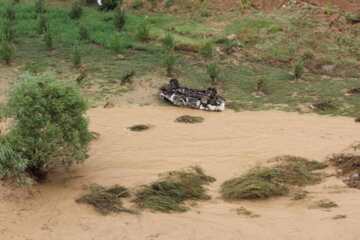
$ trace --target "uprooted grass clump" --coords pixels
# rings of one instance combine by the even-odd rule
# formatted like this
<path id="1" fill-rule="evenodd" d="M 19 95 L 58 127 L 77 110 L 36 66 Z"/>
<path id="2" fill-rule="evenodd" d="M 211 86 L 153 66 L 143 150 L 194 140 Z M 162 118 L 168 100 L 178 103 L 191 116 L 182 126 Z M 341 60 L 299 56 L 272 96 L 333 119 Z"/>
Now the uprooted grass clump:
<path id="1" fill-rule="evenodd" d="M 349 154 L 335 154 L 328 158 L 329 162 L 331 163 L 338 168 L 338 175 L 341 176 L 347 176 L 349 177 L 344 180 L 344 182 L 348 187 L 360 189 L 360 155 L 354 154 Z M 354 147 L 355 151 L 357 148 L 355 145 Z"/>
<path id="2" fill-rule="evenodd" d="M 322 174 L 311 172 L 316 169 L 323 168 L 324 166 L 320 167 L 320 163 L 314 161 L 310 161 L 303 158 L 287 156 L 291 160 L 269 167 L 256 167 L 251 169 L 243 175 L 229 180 L 223 183 L 221 190 L 222 197 L 226 200 L 257 199 L 264 199 L 273 196 L 278 196 L 288 194 L 290 186 L 302 186 L 310 184 L 314 184 L 320 182 L 322 178 Z"/>
<path id="3" fill-rule="evenodd" d="M 339 205 L 334 202 L 326 199 L 322 199 L 324 200 L 321 200 L 317 202 L 316 202 L 311 206 L 309 207 L 312 208 L 319 208 L 328 209 L 338 207 L 338 206 Z"/>
<path id="4" fill-rule="evenodd" d="M 84 203 L 92 205 L 98 212 L 104 215 L 111 214 L 109 213 L 115 212 L 113 213 L 123 212 L 136 213 L 132 210 L 124 207 L 121 198 L 125 198 L 129 196 L 129 193 L 127 188 L 120 185 L 114 185 L 108 188 L 106 188 L 97 184 L 92 184 L 89 186 L 85 186 L 84 189 L 90 192 L 82 196 L 75 201 L 78 203 Z"/>
<path id="5" fill-rule="evenodd" d="M 138 125 L 134 125 L 128 128 L 129 129 L 132 131 L 140 132 L 141 131 L 149 130 L 151 127 L 151 125 L 139 124 Z"/>
<path id="6" fill-rule="evenodd" d="M 311 104 L 311 107 L 316 111 L 325 111 L 330 109 L 334 109 L 335 107 L 334 103 L 332 102 L 334 101 L 329 100 L 325 100 L 323 101 L 319 101 Z"/>
<path id="7" fill-rule="evenodd" d="M 181 123 L 200 123 L 204 121 L 204 118 L 200 116 L 192 116 L 188 115 L 184 115 L 179 117 L 174 121 Z"/>
<path id="8" fill-rule="evenodd" d="M 136 193 L 136 197 L 134 201 L 142 208 L 147 208 L 161 212 L 182 212 L 188 209 L 183 203 L 187 200 L 209 200 L 210 196 L 206 194 L 206 189 L 202 186 L 215 181 L 215 178 L 206 175 L 200 167 L 196 166 L 179 171 L 174 171 L 167 173 L 167 176 L 149 185 L 142 186 Z"/>

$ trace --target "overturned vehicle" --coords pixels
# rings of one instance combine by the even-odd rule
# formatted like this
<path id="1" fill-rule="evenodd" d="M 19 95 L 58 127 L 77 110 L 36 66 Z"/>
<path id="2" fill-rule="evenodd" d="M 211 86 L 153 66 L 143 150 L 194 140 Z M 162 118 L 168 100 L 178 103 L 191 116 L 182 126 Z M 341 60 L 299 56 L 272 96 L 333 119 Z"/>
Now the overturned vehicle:
<path id="1" fill-rule="evenodd" d="M 214 88 L 209 88 L 205 91 L 206 90 L 201 90 L 193 89 L 185 87 L 180 87 L 179 81 L 176 79 L 171 79 L 168 85 L 166 85 L 160 88 L 160 96 L 164 98 L 164 100 L 168 101 L 177 106 L 181 106 L 198 109 L 212 111 L 223 111 L 225 108 L 225 100 L 221 97 L 217 95 L 217 90 Z"/>

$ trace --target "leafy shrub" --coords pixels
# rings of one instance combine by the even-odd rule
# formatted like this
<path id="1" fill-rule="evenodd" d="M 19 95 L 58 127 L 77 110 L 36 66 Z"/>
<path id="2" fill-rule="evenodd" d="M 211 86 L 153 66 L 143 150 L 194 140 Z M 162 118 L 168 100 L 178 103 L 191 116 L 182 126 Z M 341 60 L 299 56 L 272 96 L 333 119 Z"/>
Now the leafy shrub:
<path id="1" fill-rule="evenodd" d="M 166 0 L 164 7 L 167 8 L 171 8 L 169 7 L 173 6 L 174 2 L 174 0 Z"/>
<path id="2" fill-rule="evenodd" d="M 81 66 L 82 58 L 82 54 L 81 49 L 78 42 L 75 42 L 73 46 L 72 45 L 72 49 L 71 53 L 72 51 L 71 59 L 74 66 L 75 67 L 79 67 Z"/>
<path id="3" fill-rule="evenodd" d="M 45 170 L 55 166 L 64 165 L 70 165 L 74 163 L 81 163 L 86 159 L 90 138 L 90 134 L 88 130 L 88 121 L 84 116 L 87 106 L 85 101 L 81 96 L 75 83 L 66 83 L 57 81 L 51 76 L 47 74 L 34 76 L 34 75 L 27 74 L 22 76 L 22 80 L 12 85 L 6 107 L 6 117 L 13 120 L 4 141 L 12 147 L 13 151 L 19 154 L 19 158 L 26 159 L 25 163 L 26 167 L 16 168 L 14 175 L 21 174 L 26 174 L 38 181 L 44 180 L 46 174 Z M 2 164 L 2 168 L 11 169 L 15 169 L 14 164 L 9 162 L 10 166 Z"/>
<path id="4" fill-rule="evenodd" d="M 0 48 L 0 54 L 3 59 L 4 60 L 6 64 L 10 64 L 12 59 L 13 58 L 15 53 L 15 49 L 13 44 L 12 42 L 3 40 L 1 43 Z"/>
<path id="5" fill-rule="evenodd" d="M 14 11 L 14 6 L 11 4 L 9 4 L 5 9 L 4 13 L 3 14 L 4 19 L 10 22 L 14 22 L 16 17 L 15 10 Z"/>
<path id="6" fill-rule="evenodd" d="M 126 22 L 126 16 L 125 12 L 120 5 L 116 7 L 114 11 L 114 22 L 115 28 L 119 31 L 121 31 L 124 26 Z"/>
<path id="7" fill-rule="evenodd" d="M 252 5 L 251 1 L 247 0 L 242 0 L 241 3 L 242 7 L 245 9 L 249 9 L 253 6 Z"/>
<path id="8" fill-rule="evenodd" d="M 83 41 L 89 40 L 90 36 L 89 37 L 89 33 L 86 27 L 82 25 L 81 26 L 80 24 L 79 29 L 80 40 L 85 40 Z"/>
<path id="9" fill-rule="evenodd" d="M 44 0 L 37 0 L 35 4 L 35 9 L 37 13 L 45 13 L 45 5 Z"/>
<path id="10" fill-rule="evenodd" d="M 41 34 L 42 34 L 48 31 L 49 27 L 49 24 L 47 19 L 45 15 L 46 14 L 41 13 L 39 16 L 38 25 L 38 33 Z"/>
<path id="11" fill-rule="evenodd" d="M 118 33 L 117 33 L 113 34 L 113 35 L 110 40 L 110 46 L 111 50 L 115 52 L 115 53 L 119 53 L 121 51 L 122 47 L 120 36 Z"/>
<path id="12" fill-rule="evenodd" d="M 172 52 L 174 50 L 175 46 L 175 41 L 173 35 L 169 33 L 167 33 L 162 41 L 163 46 L 166 52 Z"/>
<path id="13" fill-rule="evenodd" d="M 176 62 L 177 57 L 176 56 L 174 53 L 166 53 L 164 57 L 164 64 L 166 68 L 167 74 L 169 76 L 173 75 L 172 74 L 173 69 Z"/>
<path id="14" fill-rule="evenodd" d="M 15 38 L 15 31 L 13 26 L 11 22 L 9 21 L 4 21 L 4 23 L 2 31 L 2 40 L 4 41 L 13 42 Z"/>
<path id="15" fill-rule="evenodd" d="M 298 61 L 295 63 L 294 72 L 295 79 L 300 79 L 304 72 L 304 68 L 303 63 L 302 61 Z"/>
<path id="16" fill-rule="evenodd" d="M 123 3 L 123 0 L 102 0 L 102 5 L 100 7 L 101 10 L 106 10 L 106 11 L 115 9 L 117 7 L 121 7 Z"/>
<path id="17" fill-rule="evenodd" d="M 76 1 L 72 4 L 72 8 L 70 13 L 69 14 L 70 18 L 75 19 L 79 19 L 81 17 L 82 13 L 82 7 L 81 2 L 77 1 Z"/>
<path id="18" fill-rule="evenodd" d="M 138 26 L 137 27 L 136 34 L 136 38 L 141 41 L 147 41 L 150 37 L 150 29 L 149 25 L 146 20 L 142 20 Z"/>
<path id="19" fill-rule="evenodd" d="M 210 62 L 206 64 L 206 66 L 207 72 L 210 77 L 212 82 L 215 82 L 217 80 L 221 70 L 219 65 L 215 62 Z"/>
<path id="20" fill-rule="evenodd" d="M 213 53 L 213 43 L 210 41 L 205 41 L 207 42 L 203 43 L 200 49 L 200 54 L 206 59 L 210 59 L 212 57 Z"/>
<path id="21" fill-rule="evenodd" d="M 200 123 L 204 121 L 204 118 L 200 116 L 192 116 L 188 115 L 184 115 L 179 117 L 174 121 L 181 123 Z"/>
<path id="22" fill-rule="evenodd" d="M 44 41 L 47 48 L 49 50 L 53 49 L 53 38 L 51 33 L 49 29 L 45 34 L 44 37 Z"/>

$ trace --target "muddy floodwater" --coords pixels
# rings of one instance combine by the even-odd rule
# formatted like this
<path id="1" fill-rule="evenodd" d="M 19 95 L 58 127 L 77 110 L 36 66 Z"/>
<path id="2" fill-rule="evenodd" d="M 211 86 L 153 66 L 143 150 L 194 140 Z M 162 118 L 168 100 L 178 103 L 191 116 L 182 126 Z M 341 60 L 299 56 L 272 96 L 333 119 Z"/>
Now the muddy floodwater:
<path id="1" fill-rule="evenodd" d="M 221 200 L 218 191 L 222 182 L 278 155 L 290 154 L 322 161 L 330 154 L 341 152 L 360 138 L 360 124 L 349 118 L 269 111 L 263 112 L 235 112 L 228 110 L 221 113 L 208 112 L 172 107 L 125 107 L 105 109 L 91 109 L 88 113 L 91 123 L 91 130 L 101 134 L 100 138 L 92 143 L 90 156 L 83 165 L 74 166 L 70 175 L 65 175 L 60 171 L 53 173 L 47 183 L 31 187 L 17 188 L 4 184 L 0 185 L 0 240 L 136 240 L 146 239 L 217 240 L 311 240 L 325 239 L 330 240 L 351 240 L 360 239 L 360 191 L 346 187 L 343 182 L 335 177 L 330 177 L 320 184 L 307 187 L 308 195 L 304 200 L 295 201 L 288 197 L 273 198 L 268 200 L 228 203 Z M 218 180 L 207 187 L 213 200 L 199 203 L 188 212 L 169 214 L 144 211 L 139 215 L 124 213 L 105 216 L 100 215 L 90 206 L 83 204 L 77 204 L 74 200 L 83 193 L 83 184 L 96 183 L 106 186 L 119 183 L 130 188 L 156 180 L 159 173 L 192 165 L 199 165 L 210 175 Z M 184 124 L 174 122 L 175 118 L 184 114 L 204 116 L 205 122 L 197 124 Z M 328 210 L 314 209 L 308 206 L 321 199 L 328 199 L 337 203 L 339 207 Z M 142 132 L 131 132 L 126 128 L 136 124 L 150 124 L 154 126 L 149 130 Z M 237 215 L 234 209 L 244 207 L 261 216 L 256 218 Z M 332 219 L 337 215 L 347 215 L 342 219 Z"/>

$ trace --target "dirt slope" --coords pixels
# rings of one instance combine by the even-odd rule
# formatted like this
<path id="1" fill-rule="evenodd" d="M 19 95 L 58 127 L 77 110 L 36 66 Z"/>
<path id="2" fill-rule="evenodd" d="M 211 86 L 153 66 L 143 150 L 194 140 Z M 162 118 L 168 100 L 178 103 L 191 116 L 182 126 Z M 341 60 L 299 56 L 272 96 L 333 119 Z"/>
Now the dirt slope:
<path id="1" fill-rule="evenodd" d="M 130 108 L 92 109 L 89 113 L 91 121 L 91 129 L 100 133 L 102 137 L 93 143 L 89 158 L 84 165 L 75 167 L 72 177 L 61 177 L 60 173 L 55 173 L 49 183 L 22 190 L 0 185 L 0 239 L 9 240 L 72 240 L 165 239 L 228 240 L 232 239 L 251 240 L 287 239 L 306 240 L 312 239 L 345 240 L 360 239 L 360 230 L 357 226 L 360 210 L 359 205 L 360 191 L 346 188 L 342 182 L 334 177 L 321 184 L 307 188 L 309 195 L 305 200 L 293 201 L 289 197 L 277 198 L 264 201 L 242 201 L 238 203 L 226 203 L 219 199 L 218 188 L 223 181 L 243 171 L 276 155 L 287 154 L 299 155 L 322 161 L 326 155 L 341 151 L 358 139 L 360 135 L 360 126 L 348 118 L 311 115 L 300 115 L 295 113 L 273 112 L 235 112 L 212 113 L 172 107 L 134 107 Z M 82 192 L 82 185 L 95 182 L 106 186 L 117 183 L 130 187 L 151 182 L 157 178 L 158 173 L 181 168 L 190 165 L 201 165 L 207 173 L 217 178 L 217 182 L 209 186 L 213 200 L 201 203 L 189 212 L 178 214 L 165 214 L 146 212 L 138 216 L 127 214 L 102 216 L 86 205 L 79 205 L 74 201 Z M 175 124 L 174 119 L 183 114 L 202 115 L 206 122 L 196 125 Z M 315 201 L 326 198 L 336 202 L 340 206 L 329 211 L 308 208 Z M 154 128 L 146 132 L 137 133 L 128 131 L 127 127 L 140 123 L 153 124 Z M 244 207 L 262 216 L 258 218 L 247 218 L 236 214 L 234 208 Z M 347 215 L 345 219 L 335 220 L 331 218 L 338 214 Z"/>

